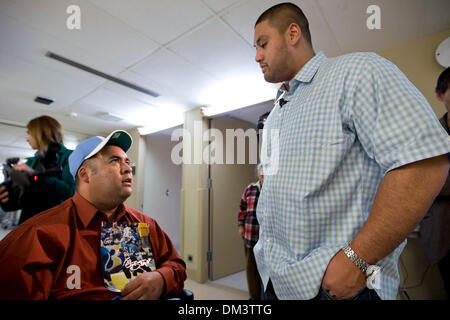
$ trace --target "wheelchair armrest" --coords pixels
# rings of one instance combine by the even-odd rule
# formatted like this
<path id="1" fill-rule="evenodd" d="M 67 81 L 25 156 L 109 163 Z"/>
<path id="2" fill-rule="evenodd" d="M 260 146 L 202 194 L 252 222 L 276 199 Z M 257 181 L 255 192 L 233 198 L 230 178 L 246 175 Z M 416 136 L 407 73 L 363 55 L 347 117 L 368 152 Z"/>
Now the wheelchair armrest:
<path id="1" fill-rule="evenodd" d="M 182 293 L 181 293 L 179 297 L 180 297 L 181 300 L 188 301 L 193 301 L 194 299 L 194 295 L 192 291 L 185 289 L 184 289 Z"/>

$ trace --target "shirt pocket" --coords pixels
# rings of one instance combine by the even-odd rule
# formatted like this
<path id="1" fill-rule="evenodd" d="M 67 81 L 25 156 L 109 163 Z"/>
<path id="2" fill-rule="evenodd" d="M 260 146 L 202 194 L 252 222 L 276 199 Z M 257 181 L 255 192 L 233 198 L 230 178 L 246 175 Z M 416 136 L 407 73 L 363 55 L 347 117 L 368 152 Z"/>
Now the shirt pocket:
<path id="1" fill-rule="evenodd" d="M 298 183 L 301 198 L 309 197 L 316 198 L 320 197 L 332 184 L 338 173 L 342 168 L 345 158 L 352 143 L 351 139 L 344 137 L 325 137 L 315 137 L 311 138 L 307 141 L 301 141 L 299 147 L 294 153 L 298 173 L 296 176 Z"/>

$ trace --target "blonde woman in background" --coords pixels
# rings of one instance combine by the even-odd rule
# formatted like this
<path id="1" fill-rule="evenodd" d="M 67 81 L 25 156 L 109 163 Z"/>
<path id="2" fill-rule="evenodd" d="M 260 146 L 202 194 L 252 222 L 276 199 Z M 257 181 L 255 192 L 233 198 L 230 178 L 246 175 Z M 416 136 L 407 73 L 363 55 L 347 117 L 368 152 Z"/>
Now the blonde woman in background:
<path id="1" fill-rule="evenodd" d="M 65 200 L 73 196 L 75 189 L 75 184 L 72 176 L 69 171 L 68 158 L 72 151 L 67 149 L 63 143 L 63 136 L 62 127 L 60 123 L 52 117 L 44 115 L 30 120 L 27 126 L 27 131 L 28 135 L 27 140 L 32 149 L 37 150 L 36 155 L 27 159 L 26 163 L 14 165 L 13 169 L 26 172 L 30 175 L 30 185 L 25 191 L 20 199 L 19 204 L 22 210 L 19 223 L 21 223 L 36 214 L 59 204 Z M 9 193 L 3 185 L 0 189 L 0 201 L 5 204 L 9 199 Z"/>

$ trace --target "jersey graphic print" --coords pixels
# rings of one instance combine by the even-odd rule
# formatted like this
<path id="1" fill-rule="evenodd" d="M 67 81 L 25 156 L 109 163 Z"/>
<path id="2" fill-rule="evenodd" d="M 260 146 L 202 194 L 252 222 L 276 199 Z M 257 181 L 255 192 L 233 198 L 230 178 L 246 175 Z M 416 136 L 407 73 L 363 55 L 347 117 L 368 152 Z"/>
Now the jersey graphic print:
<path id="1" fill-rule="evenodd" d="M 144 272 L 154 271 L 156 268 L 153 254 L 149 238 L 149 227 L 147 223 L 108 222 L 102 222 L 101 241 L 101 259 L 104 277 L 105 286 L 110 290 L 119 293 L 128 282 Z"/>

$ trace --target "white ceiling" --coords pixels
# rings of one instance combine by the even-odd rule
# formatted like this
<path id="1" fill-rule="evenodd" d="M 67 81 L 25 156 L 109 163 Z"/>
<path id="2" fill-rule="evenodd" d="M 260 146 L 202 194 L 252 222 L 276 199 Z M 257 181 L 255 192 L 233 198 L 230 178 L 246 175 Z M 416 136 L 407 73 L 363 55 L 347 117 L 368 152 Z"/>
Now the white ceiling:
<path id="1" fill-rule="evenodd" d="M 0 123 L 14 123 L 20 126 L 0 125 L 0 162 L 7 156 L 32 152 L 25 141 L 25 129 L 20 127 L 36 116 L 48 114 L 59 120 L 67 132 L 66 137 L 75 141 L 83 135 L 106 134 L 115 129 L 131 129 L 142 125 L 156 111 L 178 112 L 213 103 L 214 95 L 240 99 L 229 83 L 235 83 L 241 87 L 240 79 L 259 86 L 243 88 L 255 96 L 255 103 L 267 100 L 262 74 L 254 61 L 253 28 L 255 20 L 266 8 L 283 1 L 267 0 L 15 0 L 0 0 Z M 450 0 L 293 0 L 305 11 L 310 23 L 315 52 L 323 50 L 328 57 L 354 51 L 380 51 L 450 28 Z M 159 97 L 155 98 L 56 61 L 44 56 L 49 51 L 159 93 Z M 253 123 L 271 106 L 263 103 L 250 109 L 227 114 Z M 369 30 L 366 26 L 367 6 L 377 4 L 381 9 L 382 30 Z M 81 30 L 70 30 L 66 27 L 67 7 L 74 4 L 81 8 Z M 107 121 L 97 118 L 101 112 L 109 112 L 126 119 L 118 122 Z M 38 95 L 49 97 L 55 100 L 49 107 L 32 101 Z"/>

